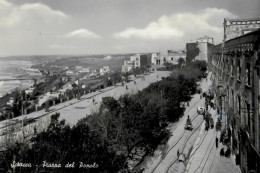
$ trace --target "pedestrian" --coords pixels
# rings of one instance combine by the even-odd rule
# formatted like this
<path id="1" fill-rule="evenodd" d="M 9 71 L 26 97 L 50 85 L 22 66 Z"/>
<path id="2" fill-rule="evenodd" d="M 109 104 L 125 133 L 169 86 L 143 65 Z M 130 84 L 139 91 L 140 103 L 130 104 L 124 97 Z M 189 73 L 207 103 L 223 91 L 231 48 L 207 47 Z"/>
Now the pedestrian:
<path id="1" fill-rule="evenodd" d="M 135 86 L 136 85 L 136 81 L 134 81 Z"/>
<path id="2" fill-rule="evenodd" d="M 218 148 L 218 137 L 216 137 L 216 148 Z"/>
<path id="3" fill-rule="evenodd" d="M 126 90 L 128 90 L 128 86 L 126 84 Z"/>
<path id="4" fill-rule="evenodd" d="M 36 136 L 37 133 L 37 129 L 35 125 L 34 127 L 34 133 Z"/>
<path id="5" fill-rule="evenodd" d="M 189 102 L 187 102 L 187 106 L 189 106 Z"/>
<path id="6" fill-rule="evenodd" d="M 200 94 L 200 99 L 202 99 L 202 94 Z"/>
<path id="7" fill-rule="evenodd" d="M 177 155 L 179 158 L 179 148 L 177 151 Z"/>
<path id="8" fill-rule="evenodd" d="M 223 147 L 220 151 L 220 156 L 224 156 L 225 154 L 224 149 Z"/>

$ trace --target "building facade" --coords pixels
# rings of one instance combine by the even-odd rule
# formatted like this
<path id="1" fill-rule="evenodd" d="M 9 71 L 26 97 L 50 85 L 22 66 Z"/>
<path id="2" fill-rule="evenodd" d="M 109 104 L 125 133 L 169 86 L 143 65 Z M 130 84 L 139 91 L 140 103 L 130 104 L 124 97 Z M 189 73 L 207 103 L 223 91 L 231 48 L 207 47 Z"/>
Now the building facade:
<path id="1" fill-rule="evenodd" d="M 256 30 L 260 28 L 260 20 L 259 18 L 245 19 L 229 19 L 225 18 L 224 21 L 223 26 L 224 24 L 224 41 L 226 41 L 243 35 Z"/>
<path id="2" fill-rule="evenodd" d="M 178 64 L 178 60 L 179 58 L 183 58 L 186 62 L 186 52 L 184 51 L 174 51 L 168 50 L 167 52 L 153 53 L 149 53 L 137 54 L 133 56 L 130 56 L 130 60 L 125 60 L 123 65 L 122 66 L 122 72 L 128 72 L 135 68 L 139 67 L 146 68 L 150 66 L 163 66 L 165 62 L 168 62 L 174 64 Z"/>
<path id="3" fill-rule="evenodd" d="M 226 126 L 225 128 L 231 140 L 231 148 L 233 153 L 236 157 L 237 164 L 240 164 L 241 172 L 260 172 L 260 62 L 259 58 L 260 54 L 260 29 L 241 36 L 233 38 L 223 42 L 224 43 L 212 47 L 211 54 L 208 59 L 210 68 L 212 71 L 213 87 L 212 87 L 218 112 L 225 121 Z"/>
<path id="4" fill-rule="evenodd" d="M 205 36 L 206 37 L 196 39 L 196 40 L 189 42 L 191 43 L 186 43 L 186 48 L 187 56 L 186 61 L 187 63 L 191 62 L 195 60 L 203 60 L 207 61 L 208 59 L 208 57 L 211 52 L 211 48 L 214 46 L 214 42 L 213 38 Z"/>

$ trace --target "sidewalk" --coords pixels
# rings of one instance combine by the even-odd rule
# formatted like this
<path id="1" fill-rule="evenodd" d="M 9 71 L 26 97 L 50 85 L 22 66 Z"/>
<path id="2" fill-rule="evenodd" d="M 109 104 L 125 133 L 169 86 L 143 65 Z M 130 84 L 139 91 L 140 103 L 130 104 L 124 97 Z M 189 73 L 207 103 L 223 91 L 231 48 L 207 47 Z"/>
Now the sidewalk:
<path id="1" fill-rule="evenodd" d="M 205 131 L 205 121 L 203 122 L 199 137 L 198 137 L 190 155 L 189 160 L 186 167 L 186 173 L 193 173 L 197 172 L 206 173 L 228 173 L 226 172 L 235 173 L 241 173 L 240 167 L 239 166 L 235 164 L 235 159 L 233 155 L 231 155 L 229 159 L 224 156 L 220 156 L 220 152 L 221 148 L 225 148 L 227 146 L 223 146 L 220 142 L 217 149 L 216 146 L 216 137 L 220 138 L 220 132 L 216 132 L 215 127 L 218 116 L 216 110 L 211 109 L 210 113 L 212 114 L 212 118 L 214 119 L 214 129 L 210 129 L 207 131 Z"/>

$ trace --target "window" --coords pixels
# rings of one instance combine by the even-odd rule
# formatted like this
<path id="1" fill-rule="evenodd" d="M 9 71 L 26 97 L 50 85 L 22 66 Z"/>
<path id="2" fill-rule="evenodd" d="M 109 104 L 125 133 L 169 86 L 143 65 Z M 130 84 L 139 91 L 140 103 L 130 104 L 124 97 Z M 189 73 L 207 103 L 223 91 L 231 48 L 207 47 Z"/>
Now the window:
<path id="1" fill-rule="evenodd" d="M 241 100 L 240 96 L 237 96 L 237 104 L 236 102 L 237 107 L 236 108 L 238 112 L 240 119 L 241 120 L 242 120 L 241 113 Z"/>
<path id="2" fill-rule="evenodd" d="M 238 58 L 237 63 L 237 80 L 241 81 L 241 62 Z"/>
<path id="3" fill-rule="evenodd" d="M 250 67 L 250 63 L 248 63 L 246 64 L 245 77 L 245 84 L 249 86 L 252 86 L 250 85 L 251 83 L 251 79 L 250 81 L 251 77 L 251 72 Z"/>
<path id="4" fill-rule="evenodd" d="M 226 62 L 226 74 L 230 75 L 229 74 L 229 59 L 227 59 Z"/>
<path id="5" fill-rule="evenodd" d="M 228 103 L 230 99 L 229 86 L 227 86 L 227 91 L 226 89 L 227 96 L 227 98 L 226 96 Z"/>
<path id="6" fill-rule="evenodd" d="M 231 59 L 231 77 L 235 76 L 234 75 L 234 61 L 235 60 Z"/>
<path id="7" fill-rule="evenodd" d="M 235 106 L 235 98 L 233 89 L 231 89 L 231 104 L 234 109 Z"/>
<path id="8" fill-rule="evenodd" d="M 247 107 L 246 106 L 247 110 L 247 123 L 246 121 L 248 128 L 248 130 L 251 131 L 251 130 L 250 126 L 251 128 L 250 124 L 251 126 L 250 122 L 251 118 L 250 111 L 250 104 L 247 103 L 246 105 Z"/>

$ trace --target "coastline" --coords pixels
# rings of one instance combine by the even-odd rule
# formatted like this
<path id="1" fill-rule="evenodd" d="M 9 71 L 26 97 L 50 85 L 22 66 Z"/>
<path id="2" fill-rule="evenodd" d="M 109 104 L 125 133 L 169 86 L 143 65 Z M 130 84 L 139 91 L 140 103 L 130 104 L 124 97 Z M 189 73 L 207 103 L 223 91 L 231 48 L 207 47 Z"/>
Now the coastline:
<path id="1" fill-rule="evenodd" d="M 24 83 L 21 81 L 15 79 L 18 79 L 22 76 L 26 75 L 26 74 L 23 69 L 24 68 L 26 68 L 32 65 L 33 63 L 29 61 L 25 61 L 7 60 L 0 60 L 0 75 L 1 73 L 0 79 L 14 79 L 13 81 L 1 81 L 0 90 L 0 99 L 7 94 L 11 94 L 16 88 L 25 88 L 23 87 Z"/>

